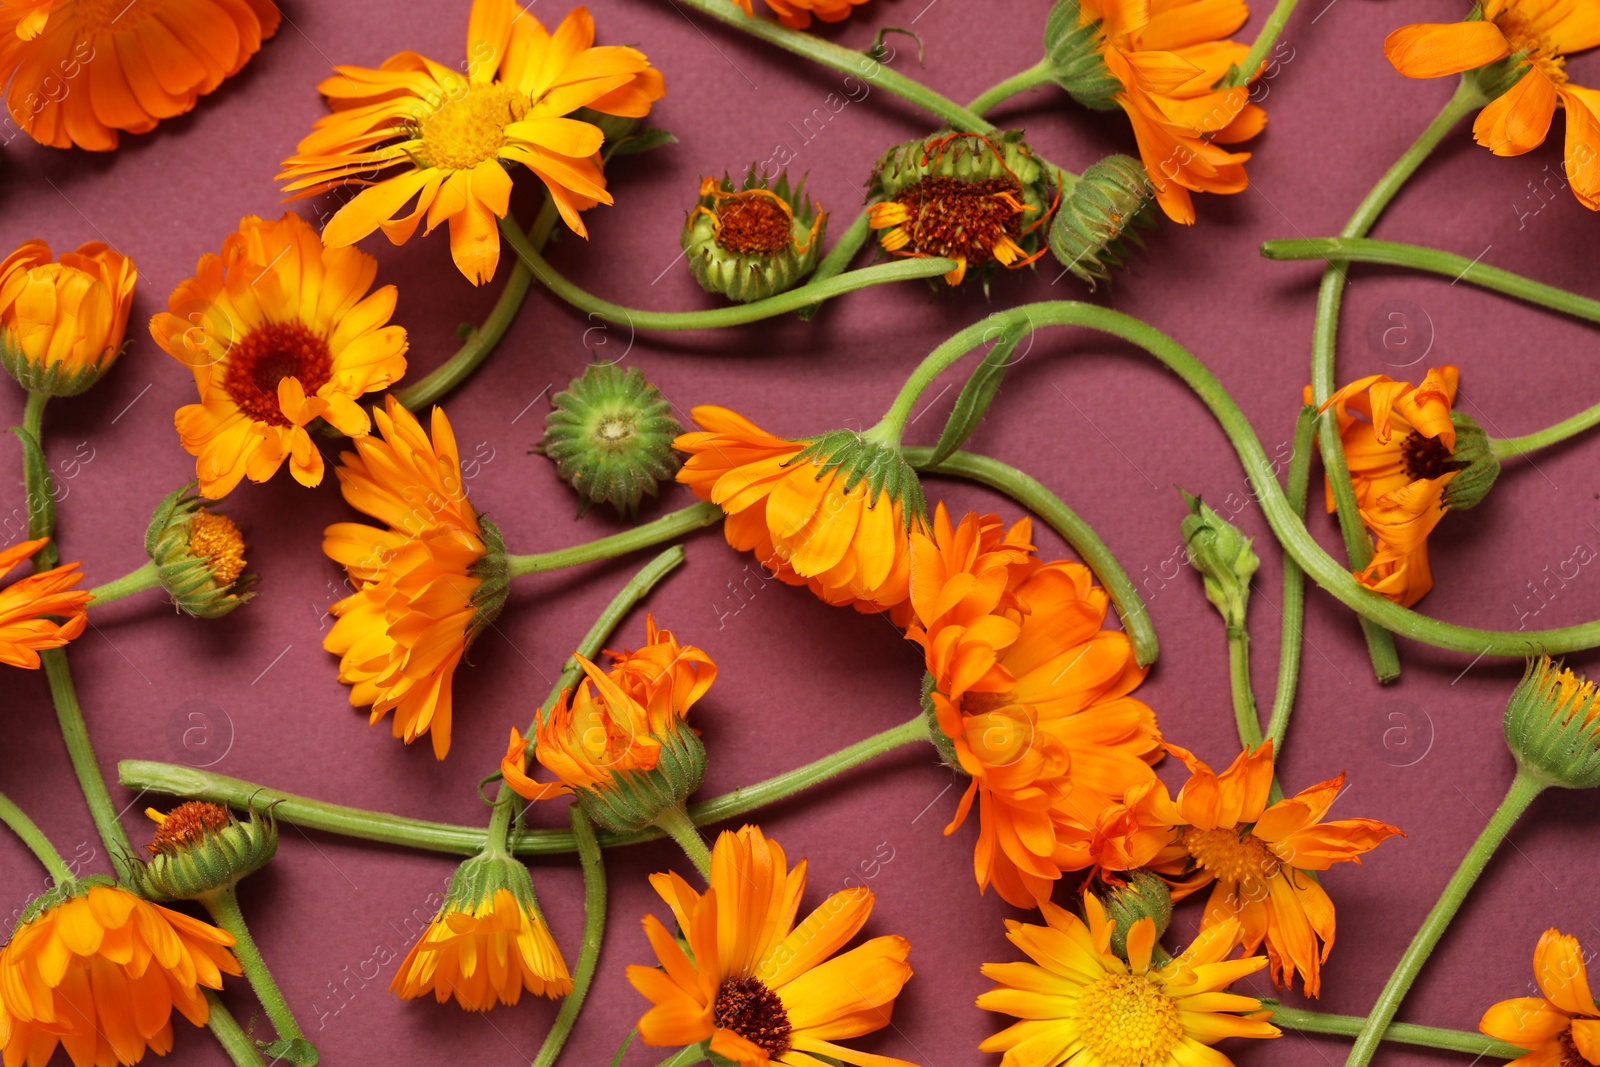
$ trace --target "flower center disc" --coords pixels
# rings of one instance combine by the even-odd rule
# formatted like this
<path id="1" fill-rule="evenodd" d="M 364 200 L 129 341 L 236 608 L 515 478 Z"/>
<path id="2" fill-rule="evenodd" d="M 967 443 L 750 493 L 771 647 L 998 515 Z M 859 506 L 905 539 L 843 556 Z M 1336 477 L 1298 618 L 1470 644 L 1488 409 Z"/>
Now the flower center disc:
<path id="1" fill-rule="evenodd" d="M 1174 1000 L 1145 976 L 1109 974 L 1084 990 L 1077 1001 L 1077 1022 L 1080 1039 L 1093 1051 L 1098 1062 L 1106 1067 L 1152 1067 L 1170 1062 L 1167 1057 L 1183 1037 L 1183 1028 Z"/>
<path id="2" fill-rule="evenodd" d="M 498 84 L 458 84 L 447 87 L 451 99 L 418 123 L 423 155 L 431 166 L 445 170 L 468 170 L 485 161 L 496 157 L 506 140 L 506 126 L 522 118 L 528 107 L 527 98 L 510 87 Z"/>
<path id="3" fill-rule="evenodd" d="M 300 322 L 265 323 L 253 329 L 230 350 L 223 384 L 226 392 L 244 414 L 259 421 L 281 426 L 293 425 L 280 410 L 277 394 L 279 381 L 287 377 L 296 377 L 309 397 L 329 381 L 332 359 L 326 342 Z"/>
<path id="4" fill-rule="evenodd" d="M 717 1027 L 731 1030 L 755 1044 L 772 1056 L 778 1056 L 790 1051 L 791 1025 L 785 1008 L 780 998 L 758 979 L 751 977 L 729 979 L 722 984 L 713 1007 L 714 1023 Z"/>
<path id="5" fill-rule="evenodd" d="M 157 829 L 148 848 L 153 853 L 172 854 L 201 842 L 207 834 L 225 829 L 229 824 L 229 814 L 226 809 L 208 802 L 189 801 L 182 804 L 168 813 Z"/>
<path id="6" fill-rule="evenodd" d="M 1401 444 L 1402 466 L 1408 477 L 1414 480 L 1434 479 L 1460 469 L 1464 465 L 1454 459 L 1449 449 L 1437 438 L 1429 438 L 1417 431 L 1413 431 Z"/>
<path id="7" fill-rule="evenodd" d="M 243 539 L 235 523 L 223 514 L 199 511 L 191 519 L 189 525 L 190 535 L 187 547 L 191 556 L 204 558 L 210 563 L 215 580 L 222 586 L 229 586 L 239 577 L 245 566 Z"/>
<path id="8" fill-rule="evenodd" d="M 718 230 L 715 242 L 724 249 L 737 254 L 773 255 L 788 248 L 792 240 L 792 223 L 790 217 L 773 197 L 744 195 L 729 198 L 717 207 Z"/>
<path id="9" fill-rule="evenodd" d="M 1270 851 L 1265 842 L 1251 834 L 1240 835 L 1236 829 L 1222 828 L 1203 830 L 1190 827 L 1184 834 L 1183 842 L 1190 854 L 1201 867 L 1215 875 L 1219 880 L 1250 884 L 1265 880 L 1277 872 L 1281 863 Z"/>
<path id="10" fill-rule="evenodd" d="M 1565 69 L 1565 57 L 1560 54 L 1555 44 L 1530 20 L 1513 5 L 1495 19 L 1495 24 L 1505 36 L 1514 54 L 1524 54 L 1531 63 L 1541 68 L 1556 85 L 1566 84 L 1568 79 Z"/>
<path id="11" fill-rule="evenodd" d="M 917 252 L 963 260 L 974 266 L 994 260 L 994 250 L 1004 237 L 1014 240 L 1021 235 L 1022 188 L 1014 179 L 1003 176 L 974 182 L 945 177 L 927 177 L 902 190 L 896 199 L 910 215 L 903 227 Z"/>

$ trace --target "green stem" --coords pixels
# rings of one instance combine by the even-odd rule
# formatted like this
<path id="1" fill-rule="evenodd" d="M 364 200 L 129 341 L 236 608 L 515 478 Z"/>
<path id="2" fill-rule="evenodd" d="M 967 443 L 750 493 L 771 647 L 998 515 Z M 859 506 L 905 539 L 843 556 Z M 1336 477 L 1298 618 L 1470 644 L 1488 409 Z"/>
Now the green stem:
<path id="1" fill-rule="evenodd" d="M 712 525 L 724 517 L 724 512 L 715 504 L 700 502 L 670 513 L 653 521 L 623 532 L 569 548 L 528 555 L 512 555 L 508 557 L 509 573 L 512 578 L 546 572 L 612 558 L 676 539 L 687 533 Z"/>
<path id="2" fill-rule="evenodd" d="M 967 110 L 976 115 L 984 115 L 1003 101 L 1039 86 L 1052 83 L 1054 79 L 1054 67 L 1047 56 L 1033 66 L 1006 79 L 986 90 L 968 104 Z"/>
<path id="3" fill-rule="evenodd" d="M 1393 971 L 1361 1028 L 1346 1063 L 1346 1067 L 1363 1067 L 1370 1062 L 1382 1037 L 1416 977 L 1485 867 L 1518 818 L 1545 787 L 1545 783 L 1519 769 L 1505 797 L 1459 865 Z"/>
<path id="4" fill-rule="evenodd" d="M 1414 245 L 1370 239 L 1344 237 L 1269 241 L 1262 245 L 1261 252 L 1266 258 L 1280 261 L 1325 260 L 1344 263 L 1357 262 L 1403 267 L 1425 271 L 1468 283 L 1590 322 L 1600 322 L 1600 300 L 1593 299 L 1452 253 Z"/>
<path id="5" fill-rule="evenodd" d="M 1285 554 L 1283 561 L 1283 577 L 1280 609 L 1282 622 L 1278 678 L 1267 734 L 1272 741 L 1275 758 L 1280 758 L 1290 716 L 1294 707 L 1304 642 L 1303 627 L 1305 608 L 1305 574 L 1294 558 Z M 1306 510 L 1309 482 L 1310 459 L 1314 441 L 1315 409 L 1306 405 L 1297 420 L 1287 479 L 1286 499 L 1296 518 L 1303 522 Z"/>
<path id="6" fill-rule="evenodd" d="M 0 792 L 0 819 L 29 849 L 46 869 L 58 886 L 74 880 L 74 874 L 53 845 L 34 822 L 8 797 Z"/>
<path id="7" fill-rule="evenodd" d="M 1219 86 L 1225 88 L 1246 85 L 1255 77 L 1255 73 L 1279 38 L 1288 20 L 1296 8 L 1299 0 L 1280 0 L 1262 26 L 1245 59 Z"/>
<path id="8" fill-rule="evenodd" d="M 52 540 L 31 557 L 35 570 L 42 571 L 56 566 L 59 560 L 59 550 L 54 539 L 53 520 L 53 493 L 47 466 L 36 467 L 31 463 L 25 463 L 25 488 L 29 517 L 29 538 L 48 537 Z M 25 404 L 23 427 L 42 452 L 43 444 L 42 419 L 49 395 L 42 392 L 29 390 Z"/>
<path id="9" fill-rule="evenodd" d="M 1494 455 L 1501 460 L 1522 455 L 1562 442 L 1600 424 L 1600 405 L 1596 405 L 1543 430 L 1519 437 L 1502 439 L 1491 439 L 1491 445 Z"/>
<path id="10" fill-rule="evenodd" d="M 1436 118 L 1368 193 L 1340 234 L 1344 237 L 1363 237 L 1374 224 L 1380 214 L 1451 129 L 1472 109 L 1484 103 L 1483 95 L 1470 80 L 1463 78 L 1454 94 Z M 1337 513 L 1351 567 L 1357 571 L 1365 569 L 1374 554 L 1370 537 L 1361 520 L 1334 412 L 1329 412 L 1320 419 L 1322 432 L 1318 435 L 1326 477 L 1332 489 Z M 1326 269 L 1319 288 L 1313 337 L 1311 376 L 1315 404 L 1320 409 L 1334 391 L 1339 313 L 1346 279 L 1336 264 Z M 1368 618 L 1361 623 L 1378 681 L 1386 683 L 1398 678 L 1400 667 L 1392 636 Z"/>
<path id="11" fill-rule="evenodd" d="M 90 591 L 93 603 L 98 607 L 160 586 L 159 569 L 153 561 L 147 561 L 144 565 L 119 578 L 96 587 Z"/>
<path id="12" fill-rule="evenodd" d="M 576 804 L 569 808 L 571 826 L 584 876 L 585 896 L 585 921 L 582 945 L 573 977 L 573 988 L 563 1001 L 553 1025 L 533 1062 L 532 1067 L 553 1067 L 579 1015 L 596 971 L 605 927 L 607 903 L 607 886 L 604 865 L 591 821 Z"/>
<path id="13" fill-rule="evenodd" d="M 1478 1033 L 1404 1023 L 1391 1023 L 1383 1033 L 1382 1040 L 1510 1060 L 1526 1054 L 1526 1050 Z M 1264 1001 L 1264 1006 L 1270 1007 L 1273 1013 L 1271 1022 L 1281 1028 L 1299 1032 L 1346 1036 L 1356 1036 L 1365 1022 L 1363 1017 L 1325 1013 L 1284 1006 L 1273 1001 Z"/>
<path id="14" fill-rule="evenodd" d="M 234 952 L 244 973 L 280 1039 L 285 1040 L 304 1040 L 304 1034 L 270 972 L 246 925 L 234 887 L 230 886 L 200 898 L 217 925 L 235 937 Z"/>
<path id="15" fill-rule="evenodd" d="M 814 285 L 831 280 L 842 274 L 871 237 L 870 217 L 868 211 L 862 211 L 838 238 L 807 280 L 807 285 Z M 796 312 L 799 318 L 808 322 L 822 307 L 820 301 Z"/>
<path id="16" fill-rule="evenodd" d="M 707 1057 L 703 1048 L 699 1045 L 685 1047 L 662 1062 L 657 1067 L 688 1067 L 705 1062 Z"/>
<path id="17" fill-rule="evenodd" d="M 1248 647 L 1250 638 L 1243 626 L 1237 628 L 1229 626 L 1227 638 L 1229 651 L 1230 682 L 1237 729 L 1241 744 L 1253 751 L 1262 744 L 1263 738 L 1256 703 L 1251 684 Z"/>
<path id="18" fill-rule="evenodd" d="M 532 281 L 532 272 L 520 260 L 513 265 L 500 296 L 481 326 L 474 328 L 454 355 L 426 376 L 396 393 L 397 400 L 408 409 L 415 411 L 428 407 L 460 385 L 490 354 L 507 331 L 524 302 Z M 532 226 L 523 239 L 531 246 L 542 250 L 560 216 L 553 202 L 547 195 Z"/>
<path id="19" fill-rule="evenodd" d="M 255 1043 L 242 1029 L 223 1003 L 219 995 L 214 990 L 204 989 L 209 1009 L 208 1026 L 236 1067 L 266 1067 Z"/>
<path id="20" fill-rule="evenodd" d="M 99 767 L 76 693 L 65 650 L 60 648 L 40 651 L 64 742 L 93 820 L 109 854 L 119 880 L 126 879 L 133 850 Z"/>
<path id="21" fill-rule="evenodd" d="M 594 296 L 562 277 L 524 237 L 511 215 L 501 221 L 501 233 L 540 283 L 558 298 L 591 315 L 635 329 L 669 331 L 711 329 L 759 321 L 811 306 L 825 299 L 880 284 L 941 276 L 957 266 L 952 260 L 936 257 L 901 259 L 891 263 L 859 269 L 835 277 L 809 283 L 768 298 L 744 304 L 687 312 L 659 312 L 625 307 Z"/>
<path id="22" fill-rule="evenodd" d="M 683 807 L 670 807 L 663 810 L 654 820 L 653 825 L 662 830 L 677 843 L 702 876 L 709 883 L 711 871 L 711 854 L 697 827 Z"/>
<path id="23" fill-rule="evenodd" d="M 945 340 L 919 362 L 907 378 L 888 410 L 876 426 L 869 431 L 876 439 L 890 446 L 898 445 L 922 395 L 942 373 L 960 359 L 997 336 L 1005 336 L 995 325 L 1003 319 L 1013 323 L 1015 317 L 1008 312 L 999 312 L 972 324 Z"/>
<path id="24" fill-rule="evenodd" d="M 1137 590 L 1115 557 L 1093 529 L 1057 496 L 1032 477 L 1013 467 L 986 456 L 957 451 L 935 468 L 924 467 L 932 448 L 904 448 L 905 459 L 914 467 L 926 473 L 963 477 L 1004 493 L 1046 521 L 1084 561 L 1106 589 L 1118 611 L 1139 665 L 1147 667 L 1157 659 L 1159 648 L 1153 622 Z"/>

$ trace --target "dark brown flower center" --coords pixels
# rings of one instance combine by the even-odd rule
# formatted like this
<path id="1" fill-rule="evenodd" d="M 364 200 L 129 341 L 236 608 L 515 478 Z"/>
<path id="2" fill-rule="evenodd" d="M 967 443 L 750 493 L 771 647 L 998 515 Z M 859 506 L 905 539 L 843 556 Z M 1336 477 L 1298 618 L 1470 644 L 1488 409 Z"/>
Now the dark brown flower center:
<path id="1" fill-rule="evenodd" d="M 228 810 L 210 802 L 190 801 L 182 804 L 168 813 L 158 827 L 148 848 L 154 854 L 172 854 L 201 842 L 206 834 L 222 830 L 229 826 L 230 816 Z"/>
<path id="2" fill-rule="evenodd" d="M 775 199 L 766 195 L 734 195 L 717 206 L 718 230 L 715 242 L 722 248 L 737 254 L 773 255 L 789 247 L 793 238 L 791 219 Z"/>
<path id="3" fill-rule="evenodd" d="M 721 985 L 713 1009 L 715 1026 L 734 1032 L 762 1048 L 772 1056 L 778 1056 L 790 1051 L 791 1024 L 781 998 L 758 979 L 751 977 L 729 979 Z"/>
<path id="4" fill-rule="evenodd" d="M 1561 1033 L 1557 1040 L 1561 1054 L 1558 1067 L 1596 1067 L 1575 1047 L 1570 1029 Z"/>
<path id="5" fill-rule="evenodd" d="M 1401 444 L 1402 465 L 1407 476 L 1413 480 L 1434 479 L 1466 466 L 1455 459 L 1450 450 L 1440 439 L 1427 437 L 1417 431 L 1412 431 Z"/>
<path id="6" fill-rule="evenodd" d="M 924 254 L 965 260 L 972 267 L 994 260 L 994 248 L 1005 238 L 1020 238 L 1023 214 L 1021 185 L 1013 178 L 1002 176 L 974 182 L 945 177 L 927 177 L 902 190 L 895 199 L 910 214 L 903 227 L 916 251 Z"/>
<path id="7" fill-rule="evenodd" d="M 253 329 L 230 349 L 223 388 L 244 414 L 266 423 L 283 426 L 293 425 L 280 410 L 277 391 L 279 382 L 286 377 L 296 377 L 308 396 L 315 394 L 330 378 L 332 358 L 326 342 L 300 322 L 265 323 Z"/>

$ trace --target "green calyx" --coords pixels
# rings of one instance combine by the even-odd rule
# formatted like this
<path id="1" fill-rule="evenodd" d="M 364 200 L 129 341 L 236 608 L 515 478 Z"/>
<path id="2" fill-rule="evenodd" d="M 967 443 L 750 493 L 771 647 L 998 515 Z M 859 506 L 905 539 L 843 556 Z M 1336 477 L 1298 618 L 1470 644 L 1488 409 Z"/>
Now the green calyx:
<path id="1" fill-rule="evenodd" d="M 498 616 L 503 608 L 509 591 L 510 577 L 509 562 L 503 538 L 497 526 L 486 518 L 479 518 L 482 539 L 486 549 L 485 554 L 471 567 L 470 574 L 480 582 L 470 601 L 475 613 L 468 625 L 465 644 L 468 648 L 477 638 Z"/>
<path id="2" fill-rule="evenodd" d="M 753 165 L 739 187 L 725 175 L 720 182 L 709 177 L 702 182 L 700 199 L 687 218 L 681 240 L 691 271 L 703 289 L 742 303 L 766 299 L 795 287 L 814 270 L 820 259 L 827 217 L 818 204 L 804 197 L 804 179 L 792 188 L 785 170 L 774 184 Z"/>
<path id="3" fill-rule="evenodd" d="M 941 760 L 947 767 L 963 775 L 967 774 L 966 769 L 962 767 L 956 752 L 954 741 L 941 728 L 932 695 L 935 689 L 935 680 L 931 673 L 925 673 L 922 684 L 921 703 L 929 737 Z"/>
<path id="4" fill-rule="evenodd" d="M 580 515 L 593 503 L 609 503 L 621 514 L 634 519 L 644 496 L 656 496 L 661 482 L 671 480 L 682 460 L 671 444 L 683 430 L 662 394 L 634 366 L 625 370 L 614 365 L 592 365 L 555 396 L 538 449 L 556 463 L 558 474 L 581 495 Z"/>
<path id="5" fill-rule="evenodd" d="M 253 597 L 254 575 L 241 574 L 244 566 L 243 543 L 236 526 L 226 516 L 205 509 L 201 498 L 193 493 L 195 482 L 166 496 L 156 508 L 146 532 L 145 550 L 157 569 L 159 580 L 179 610 L 198 618 L 217 618 L 229 613 Z"/>
<path id="6" fill-rule="evenodd" d="M 1252 540 L 1199 499 L 1181 490 L 1189 511 L 1180 524 L 1189 560 L 1202 575 L 1207 598 L 1216 608 L 1231 631 L 1243 631 L 1251 581 L 1261 562 L 1252 549 Z"/>
<path id="7" fill-rule="evenodd" d="M 189 801 L 166 815 L 151 846 L 153 855 L 148 862 L 131 864 L 129 882 L 142 896 L 155 901 L 196 900 L 230 888 L 250 874 L 262 868 L 274 857 L 278 843 L 277 823 L 270 813 L 251 809 L 248 823 L 238 821 L 227 809 L 204 802 Z"/>
<path id="8" fill-rule="evenodd" d="M 705 772 L 706 750 L 694 730 L 678 721 L 666 737 L 657 737 L 661 745 L 656 766 L 649 770 L 614 771 L 607 784 L 575 788 L 577 803 L 598 827 L 618 833 L 634 832 L 651 825 L 668 809 L 682 807 L 689 796 L 699 787 Z"/>
<path id="9" fill-rule="evenodd" d="M 1096 110 L 1113 110 L 1116 106 L 1115 97 L 1123 88 L 1121 82 L 1107 69 L 1100 50 L 1103 40 L 1100 21 L 1083 24 L 1080 0 L 1058 0 L 1047 17 L 1044 39 L 1045 53 L 1051 65 L 1055 81 L 1079 103 Z"/>
<path id="10" fill-rule="evenodd" d="M 116 361 L 122 348 L 109 348 L 98 359 L 89 364 L 70 364 L 64 361 L 41 364 L 31 361 L 16 341 L 10 330 L 0 329 L 0 366 L 26 390 L 42 393 L 52 397 L 65 397 L 79 395 L 97 383 Z"/>
<path id="11" fill-rule="evenodd" d="M 1154 921 L 1157 946 L 1169 925 L 1173 909 L 1170 891 L 1164 880 L 1148 870 L 1141 868 L 1128 873 L 1126 884 L 1112 888 L 1099 896 L 1107 915 L 1115 924 L 1111 938 L 1111 947 L 1118 956 L 1126 959 L 1128 933 L 1133 924 L 1144 918 L 1150 918 Z"/>
<path id="12" fill-rule="evenodd" d="M 481 906 L 492 902 L 497 892 L 505 890 L 511 893 L 524 913 L 542 918 L 529 872 L 523 863 L 505 852 L 492 849 L 464 861 L 453 875 L 438 913 L 440 917 L 452 913 L 474 914 Z"/>
<path id="13" fill-rule="evenodd" d="M 1130 257 L 1127 244 L 1143 245 L 1135 229 L 1154 227 L 1153 191 L 1142 163 L 1125 155 L 1111 155 L 1091 165 L 1064 196 L 1052 222 L 1048 241 L 1053 254 L 1068 270 L 1094 288 L 1098 281 L 1109 281 L 1111 271 L 1124 266 Z"/>
<path id="14" fill-rule="evenodd" d="M 1020 186 L 1020 199 L 1031 209 L 1030 218 L 1042 218 L 1050 202 L 1051 175 L 1028 146 L 1020 129 L 986 134 L 948 132 L 903 143 L 888 150 L 875 164 L 868 188 L 869 201 L 894 200 L 907 189 L 929 179 L 947 178 L 972 183 L 1007 179 Z"/>
<path id="15" fill-rule="evenodd" d="M 112 878 L 102 875 L 94 875 L 54 885 L 28 903 L 13 928 L 12 937 L 24 926 L 33 921 L 46 912 L 60 906 L 70 900 L 86 896 L 91 889 L 97 887 L 115 887 L 116 883 Z"/>
<path id="16" fill-rule="evenodd" d="M 1453 410 L 1451 420 L 1456 429 L 1456 442 L 1451 457 L 1460 471 L 1443 490 L 1442 503 L 1451 510 L 1467 510 L 1479 504 L 1488 494 L 1499 476 L 1501 465 L 1493 450 L 1489 437 L 1471 416 Z"/>
<path id="17" fill-rule="evenodd" d="M 810 462 L 816 466 L 815 477 L 820 479 L 839 471 L 846 472 L 842 492 L 849 493 L 865 480 L 868 487 L 868 505 L 880 506 L 885 495 L 902 509 L 902 522 L 907 529 L 926 521 L 925 503 L 919 479 L 898 448 L 873 440 L 870 435 L 850 430 L 834 430 L 806 440 L 807 446 L 786 462 L 785 467 Z"/>
<path id="18" fill-rule="evenodd" d="M 1568 788 L 1589 788 L 1600 786 L 1600 694 L 1594 684 L 1546 656 L 1530 662 L 1526 673 L 1509 700 L 1503 723 L 1506 742 L 1521 768 L 1541 782 Z"/>

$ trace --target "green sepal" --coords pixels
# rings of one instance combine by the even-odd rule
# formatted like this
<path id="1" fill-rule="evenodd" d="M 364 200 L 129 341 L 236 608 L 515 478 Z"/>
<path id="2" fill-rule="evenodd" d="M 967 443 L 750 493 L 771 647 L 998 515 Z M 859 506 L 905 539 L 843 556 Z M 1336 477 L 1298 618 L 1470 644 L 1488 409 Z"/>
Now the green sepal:
<path id="1" fill-rule="evenodd" d="M 906 529 L 926 519 L 925 503 L 919 479 L 898 449 L 873 441 L 853 430 L 840 429 L 807 439 L 806 447 L 784 463 L 785 468 L 807 461 L 816 465 L 815 478 L 820 479 L 842 469 L 846 474 L 842 492 L 848 493 L 864 480 L 869 487 L 868 506 L 876 506 L 885 493 L 903 508 L 902 522 Z"/>
<path id="2" fill-rule="evenodd" d="M 52 397 L 67 397 L 81 394 L 97 383 L 111 367 L 128 343 L 104 353 L 94 363 L 70 369 L 66 363 L 58 361 L 41 366 L 32 362 L 15 342 L 10 330 L 0 330 L 0 366 L 26 390 L 43 393 Z"/>
<path id="3" fill-rule="evenodd" d="M 634 131 L 619 139 L 608 153 L 612 156 L 622 156 L 640 154 L 678 142 L 677 138 L 667 130 L 655 127 Z"/>
<path id="4" fill-rule="evenodd" d="M 1189 559 L 1202 576 L 1206 596 L 1223 618 L 1230 631 L 1242 631 L 1245 625 L 1247 604 L 1253 577 L 1259 567 L 1259 560 L 1252 548 L 1252 540 L 1199 499 L 1180 489 L 1189 511 L 1181 523 L 1181 531 Z"/>
<path id="5" fill-rule="evenodd" d="M 479 524 L 486 552 L 470 569 L 470 574 L 481 581 L 470 601 L 474 614 L 467 628 L 464 648 L 469 648 L 487 627 L 497 618 L 504 606 L 509 590 L 510 580 L 509 563 L 503 537 L 495 524 L 486 518 L 480 517 Z"/>
<path id="6" fill-rule="evenodd" d="M 1459 465 L 1459 471 L 1443 491 L 1442 504 L 1450 510 L 1467 510 L 1482 502 L 1494 485 L 1500 473 L 1501 465 L 1493 450 L 1490 439 L 1474 419 L 1462 412 L 1452 410 L 1450 418 L 1456 430 L 1456 440 L 1452 455 L 1453 461 Z"/>
<path id="7" fill-rule="evenodd" d="M 116 887 L 116 882 L 112 878 L 102 875 L 92 875 L 51 886 L 29 902 L 12 928 L 12 937 L 24 926 L 36 919 L 44 912 L 60 906 L 69 900 L 83 897 L 94 887 Z"/>
<path id="8" fill-rule="evenodd" d="M 921 688 L 921 705 L 930 740 L 945 765 L 951 769 L 965 776 L 967 773 L 960 763 L 953 740 L 943 730 L 939 724 L 937 710 L 932 698 L 937 683 L 931 673 L 925 672 Z"/>
<path id="9" fill-rule="evenodd" d="M 1143 918 L 1151 918 L 1154 923 L 1157 946 L 1156 951 L 1160 952 L 1159 942 L 1170 924 L 1173 908 L 1170 890 L 1164 880 L 1148 870 L 1142 868 L 1126 873 L 1127 883 L 1097 895 L 1105 909 L 1106 915 L 1115 923 L 1111 937 L 1111 948 L 1120 958 L 1127 959 L 1127 936 L 1133 924 Z"/>
<path id="10" fill-rule="evenodd" d="M 725 174 L 718 187 L 725 194 L 767 189 L 786 204 L 792 214 L 789 241 L 783 249 L 770 253 L 741 253 L 718 243 L 717 198 L 709 194 L 698 198 L 696 211 L 690 213 L 680 240 L 693 275 L 704 290 L 743 303 L 766 299 L 795 287 L 813 272 L 821 258 L 828 218 L 815 201 L 806 200 L 804 178 L 791 188 L 786 169 L 781 171 L 775 184 L 752 163 L 742 183 L 737 185 Z"/>
<path id="11" fill-rule="evenodd" d="M 634 832 L 649 826 L 667 809 L 682 806 L 703 780 L 706 763 L 706 750 L 694 730 L 678 721 L 666 737 L 656 737 L 661 746 L 656 767 L 648 771 L 636 770 L 613 772 L 607 784 L 574 788 L 577 803 L 598 827 L 620 833 Z"/>
<path id="12" fill-rule="evenodd" d="M 536 448 L 556 463 L 558 475 L 575 489 L 580 497 L 580 517 L 592 503 L 609 503 L 622 515 L 633 520 L 644 497 L 656 497 L 660 483 L 672 480 L 682 460 L 671 444 L 684 429 L 673 415 L 671 405 L 635 366 L 624 369 L 609 363 L 590 366 L 552 398 L 552 410 L 546 418 L 544 434 Z"/>
<path id="13" fill-rule="evenodd" d="M 245 877 L 265 866 L 275 855 L 278 843 L 278 829 L 270 810 L 264 812 L 251 808 L 249 822 L 240 822 L 230 814 L 228 826 L 205 833 L 202 840 L 172 852 L 157 852 L 147 861 L 129 863 L 128 883 L 142 896 L 153 901 L 196 900 L 232 887 Z"/>
<path id="14" fill-rule="evenodd" d="M 1098 110 L 1112 110 L 1116 108 L 1115 96 L 1123 90 L 1122 84 L 1107 68 L 1099 50 L 1102 38 L 1100 21 L 1081 25 L 1081 9 L 1079 0 L 1058 0 L 1047 17 L 1044 38 L 1045 53 L 1051 64 L 1054 80 L 1082 105 Z"/>

